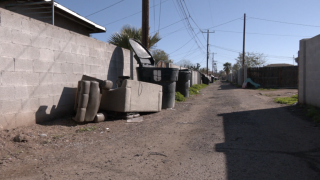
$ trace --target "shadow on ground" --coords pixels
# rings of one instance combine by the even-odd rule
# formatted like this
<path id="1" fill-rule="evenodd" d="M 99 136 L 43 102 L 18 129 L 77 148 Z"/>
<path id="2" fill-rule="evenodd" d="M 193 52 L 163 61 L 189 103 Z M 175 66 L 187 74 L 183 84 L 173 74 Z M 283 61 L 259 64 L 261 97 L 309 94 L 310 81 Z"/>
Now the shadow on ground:
<path id="1" fill-rule="evenodd" d="M 257 110 L 219 114 L 223 118 L 225 142 L 216 145 L 216 151 L 224 153 L 226 157 L 228 180 L 243 179 L 300 179 L 320 179 L 320 130 L 309 122 L 304 121 L 290 114 L 285 107 L 278 108 Z"/>
<path id="2" fill-rule="evenodd" d="M 238 89 L 240 88 L 230 85 L 230 83 L 226 81 L 221 81 L 220 89 L 217 90 L 227 90 Z"/>

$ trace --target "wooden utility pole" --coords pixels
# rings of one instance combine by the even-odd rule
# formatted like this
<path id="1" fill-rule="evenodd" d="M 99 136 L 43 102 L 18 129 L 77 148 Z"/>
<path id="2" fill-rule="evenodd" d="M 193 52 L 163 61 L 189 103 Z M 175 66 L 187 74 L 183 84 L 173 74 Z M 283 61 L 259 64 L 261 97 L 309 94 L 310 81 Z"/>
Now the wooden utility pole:
<path id="1" fill-rule="evenodd" d="M 216 72 L 213 71 L 217 68 L 214 67 L 216 67 L 214 63 L 215 63 L 214 58 L 214 54 L 218 54 L 216 53 L 212 53 L 212 74 Z"/>
<path id="2" fill-rule="evenodd" d="M 149 0 L 142 0 L 142 43 L 148 50 L 149 48 Z"/>
<path id="3" fill-rule="evenodd" d="M 246 23 L 246 14 L 244 14 L 244 20 L 243 35 L 243 58 L 242 56 L 243 60 L 242 62 L 243 72 L 243 83 L 245 80 L 245 37 Z"/>
<path id="4" fill-rule="evenodd" d="M 208 69 L 209 54 L 209 33 L 214 33 L 215 33 L 215 31 L 211 32 L 209 32 L 209 28 L 207 31 L 208 32 L 204 32 L 200 31 L 203 33 L 207 33 L 207 75 L 209 75 L 208 72 L 209 67 Z"/>

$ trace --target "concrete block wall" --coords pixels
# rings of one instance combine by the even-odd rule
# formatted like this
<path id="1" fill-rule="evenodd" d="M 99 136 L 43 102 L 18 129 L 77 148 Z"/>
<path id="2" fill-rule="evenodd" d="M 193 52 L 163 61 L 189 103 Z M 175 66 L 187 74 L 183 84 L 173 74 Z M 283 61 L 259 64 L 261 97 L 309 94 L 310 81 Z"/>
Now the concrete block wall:
<path id="1" fill-rule="evenodd" d="M 0 117 L 0 128 L 12 128 L 24 125 L 28 125 L 66 116 L 72 116 L 77 83 L 83 75 L 87 75 L 103 79 L 111 80 L 115 83 L 118 76 L 125 75 L 132 75 L 136 78 L 135 68 L 138 64 L 133 60 L 131 51 L 66 30 L 0 8 Z"/>
<path id="2" fill-rule="evenodd" d="M 300 40 L 299 57 L 299 67 L 298 93 L 299 103 L 317 106 L 320 107 L 320 95 L 319 97 L 320 87 L 319 85 L 320 81 L 320 70 L 319 72 L 320 64 L 320 35 L 319 35 L 309 39 L 304 39 Z"/>

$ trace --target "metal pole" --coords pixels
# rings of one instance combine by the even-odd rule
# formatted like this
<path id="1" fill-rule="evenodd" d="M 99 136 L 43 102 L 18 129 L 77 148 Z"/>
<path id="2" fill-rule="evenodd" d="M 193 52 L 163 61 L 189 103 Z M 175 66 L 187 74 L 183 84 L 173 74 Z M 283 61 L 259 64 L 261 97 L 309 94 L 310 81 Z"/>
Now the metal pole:
<path id="1" fill-rule="evenodd" d="M 148 50 L 149 48 L 149 0 L 142 0 L 142 43 Z"/>
<path id="2" fill-rule="evenodd" d="M 246 14 L 244 14 L 244 20 L 243 35 L 243 51 L 242 55 L 243 53 L 243 58 L 242 56 L 243 60 L 242 64 L 243 70 L 243 83 L 245 81 L 244 77 L 245 79 L 245 37 L 246 23 Z"/>
<path id="3" fill-rule="evenodd" d="M 54 25 L 54 2 L 56 1 L 52 0 L 52 25 Z"/>

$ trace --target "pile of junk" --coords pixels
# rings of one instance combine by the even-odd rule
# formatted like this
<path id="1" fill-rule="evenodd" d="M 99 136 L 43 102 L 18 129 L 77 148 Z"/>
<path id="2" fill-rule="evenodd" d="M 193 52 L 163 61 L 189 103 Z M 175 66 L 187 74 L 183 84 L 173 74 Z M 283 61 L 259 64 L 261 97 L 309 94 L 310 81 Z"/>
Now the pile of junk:
<path id="1" fill-rule="evenodd" d="M 146 112 L 158 112 L 164 109 L 174 108 L 175 104 L 175 92 L 178 91 L 186 97 L 189 97 L 189 90 L 191 74 L 191 71 L 187 69 L 180 70 L 176 68 L 159 67 L 155 66 L 155 61 L 150 52 L 138 41 L 134 39 L 129 39 L 129 43 L 134 51 L 134 57 L 140 66 L 136 68 L 138 80 L 134 80 L 128 76 L 119 76 L 116 82 L 117 88 L 113 89 L 113 82 L 109 80 L 103 80 L 84 75 L 78 83 L 75 106 L 76 115 L 73 119 L 77 122 L 101 122 L 110 119 L 125 119 L 129 122 L 139 122 L 143 120 L 139 113 Z"/>

